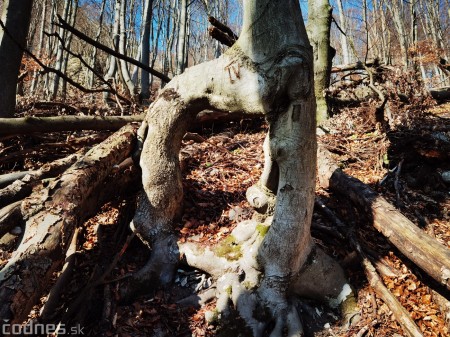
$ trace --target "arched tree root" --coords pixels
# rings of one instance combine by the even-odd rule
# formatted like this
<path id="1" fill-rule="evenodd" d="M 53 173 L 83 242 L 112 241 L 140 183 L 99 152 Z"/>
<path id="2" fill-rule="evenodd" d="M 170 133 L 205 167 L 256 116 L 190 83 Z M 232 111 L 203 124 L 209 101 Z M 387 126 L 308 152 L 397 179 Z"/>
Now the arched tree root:
<path id="1" fill-rule="evenodd" d="M 178 243 L 182 259 L 190 266 L 205 271 L 216 280 L 216 309 L 209 318 L 219 325 L 228 325 L 235 311 L 244 320 L 251 331 L 250 335 L 257 337 L 263 336 L 267 328 L 272 328 L 270 337 L 282 337 L 287 330 L 287 336 L 298 337 L 304 334 L 300 316 L 297 310 L 298 302 L 301 296 L 328 303 L 332 308 L 340 307 L 346 325 L 351 317 L 355 323 L 355 317 L 359 317 L 359 309 L 356 304 L 354 294 L 345 277 L 343 271 L 338 264 L 318 248 L 314 246 L 307 262 L 296 275 L 288 275 L 284 278 L 266 276 L 258 267 L 258 253 L 260 245 L 269 228 L 267 224 L 248 220 L 241 223 L 232 231 L 231 235 L 213 246 L 206 246 L 202 243 L 192 242 Z"/>

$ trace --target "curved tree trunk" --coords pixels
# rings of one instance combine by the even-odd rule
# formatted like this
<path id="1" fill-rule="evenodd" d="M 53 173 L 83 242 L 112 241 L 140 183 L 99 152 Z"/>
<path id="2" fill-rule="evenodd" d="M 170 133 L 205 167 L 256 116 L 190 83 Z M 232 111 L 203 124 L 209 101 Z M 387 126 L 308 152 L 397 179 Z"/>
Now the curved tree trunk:
<path id="1" fill-rule="evenodd" d="M 23 51 L 19 46 L 25 47 L 26 40 L 30 23 L 32 6 L 33 0 L 16 1 L 12 0 L 3 1 L 1 21 L 6 26 L 7 34 L 0 26 L 0 117 L 12 117 L 14 113 L 16 100 L 16 85 L 23 53 Z"/>
<path id="2" fill-rule="evenodd" d="M 272 337 L 282 336 L 284 328 L 290 336 L 302 336 L 302 327 L 293 299 L 288 296 L 293 293 L 330 300 L 330 304 L 337 305 L 344 301 L 351 292 L 341 269 L 312 242 L 310 228 L 314 198 L 316 151 L 315 127 L 315 103 L 313 87 L 313 57 L 297 0 L 255 0 L 244 2 L 244 20 L 242 34 L 234 45 L 218 59 L 190 68 L 170 82 L 150 108 L 146 119 L 148 130 L 140 162 L 145 193 L 141 194 L 132 227 L 139 237 L 152 248 L 152 255 L 147 265 L 132 278 L 122 292 L 124 298 L 133 295 L 133 291 L 148 291 L 152 282 L 168 283 L 172 280 L 181 251 L 188 263 L 213 275 L 218 282 L 218 311 L 224 318 L 229 311 L 226 304 L 231 300 L 255 336 L 262 336 L 269 321 L 275 321 Z M 192 243 L 178 245 L 174 224 L 181 211 L 183 194 L 178 155 L 183 134 L 197 113 L 206 108 L 232 112 L 243 111 L 248 114 L 265 114 L 270 126 L 265 145 L 266 161 L 265 171 L 259 184 L 248 191 L 249 201 L 261 210 L 274 208 L 264 206 L 262 202 L 276 198 L 274 215 L 265 214 L 266 220 L 263 224 L 249 221 L 240 224 L 224 244 L 237 248 L 234 252 L 221 254 L 220 244 L 212 248 L 198 247 Z M 268 317 L 254 317 L 254 312 L 267 312 Z"/>

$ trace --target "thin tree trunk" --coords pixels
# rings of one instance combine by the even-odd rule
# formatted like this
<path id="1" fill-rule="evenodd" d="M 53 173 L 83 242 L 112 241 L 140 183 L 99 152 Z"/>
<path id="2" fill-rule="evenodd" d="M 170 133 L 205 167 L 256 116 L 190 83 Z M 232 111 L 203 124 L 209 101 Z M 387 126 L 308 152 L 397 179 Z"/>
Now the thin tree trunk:
<path id="1" fill-rule="evenodd" d="M 340 26 L 344 33 L 346 33 L 340 35 L 341 39 L 341 42 L 343 61 L 344 64 L 348 64 L 352 61 L 350 61 L 350 56 L 347 38 L 346 34 L 347 34 L 348 33 L 347 28 L 347 21 L 346 19 L 343 5 L 342 0 L 337 0 L 338 10 L 339 10 Z"/>
<path id="2" fill-rule="evenodd" d="M 100 39 L 101 34 L 103 26 L 103 20 L 105 12 L 106 2 L 106 0 L 102 0 L 101 9 L 100 7 L 99 26 L 95 37 L 95 41 L 98 42 Z M 93 68 L 95 69 L 96 64 L 97 52 L 97 48 L 93 46 L 92 45 L 93 50 L 90 59 L 91 63 L 90 63 Z M 87 74 L 88 80 L 88 88 L 92 89 L 94 85 L 94 72 L 90 71 L 87 70 L 88 76 Z"/>
<path id="3" fill-rule="evenodd" d="M 186 39 L 187 27 L 187 0 L 180 0 L 180 4 L 179 9 L 180 17 L 178 34 L 177 57 L 177 63 L 176 74 L 178 75 L 184 72 L 185 68 L 187 37 Z"/>
<path id="4" fill-rule="evenodd" d="M 332 8 L 328 0 L 319 0 L 321 1 L 308 0 L 308 36 L 313 47 L 315 63 L 314 64 L 314 80 L 317 109 L 316 115 L 319 125 L 329 117 L 329 110 L 327 101 L 325 91 L 330 85 L 330 80 L 332 60 L 332 49 L 330 45 L 330 33 L 332 14 Z"/>
<path id="5" fill-rule="evenodd" d="M 66 32 L 61 26 L 59 30 L 59 36 L 63 39 L 58 44 L 55 67 L 54 68 L 58 71 L 62 71 L 63 67 L 63 63 L 65 54 L 64 51 L 64 47 L 66 35 Z M 53 79 L 51 96 L 51 100 L 56 100 L 58 92 L 60 81 L 60 76 L 56 73 Z M 65 3 L 63 11 L 63 19 L 67 21 L 69 17 L 72 4 L 72 0 L 65 0 L 64 4 Z"/>
<path id="6" fill-rule="evenodd" d="M 118 51 L 119 43 L 120 23 L 119 19 L 120 15 L 120 0 L 115 0 L 114 4 L 114 18 L 111 37 L 112 37 L 113 45 L 114 50 Z M 108 70 L 105 76 L 105 80 L 111 82 L 113 81 L 117 71 L 117 61 L 115 57 L 111 55 L 109 58 L 109 65 Z M 105 92 L 103 95 L 103 99 L 106 104 L 108 100 L 108 93 Z"/>
<path id="7" fill-rule="evenodd" d="M 44 0 L 43 4 L 42 5 L 41 17 L 40 21 L 41 23 L 39 35 L 38 48 L 37 55 L 40 59 L 42 57 L 42 53 L 44 46 L 44 34 L 47 16 L 46 17 L 47 11 L 47 0 Z M 34 95 L 36 91 L 36 89 L 40 76 L 39 72 L 37 70 L 33 72 L 33 76 L 30 88 L 30 95 Z"/>
<path id="8" fill-rule="evenodd" d="M 144 28 L 142 36 L 141 45 L 141 62 L 147 65 L 150 65 L 150 30 L 152 23 L 153 0 L 145 0 L 144 14 L 145 13 L 143 20 L 144 20 Z M 150 74 L 142 69 L 141 74 L 141 91 L 140 96 L 142 101 L 142 99 L 148 100 L 150 96 L 150 90 L 149 86 L 150 80 Z"/>
<path id="9" fill-rule="evenodd" d="M 75 24 L 77 12 L 78 12 L 78 0 L 72 0 L 74 1 L 72 4 L 70 13 L 69 24 L 73 26 Z M 67 67 L 69 59 L 69 54 L 70 53 L 66 52 L 63 59 L 62 70 L 61 70 L 65 75 L 67 71 Z M 65 100 L 67 93 L 67 82 L 64 78 L 63 81 L 61 91 L 61 97 Z M 65 48 L 70 49 L 70 47 L 72 40 L 73 35 L 71 32 L 67 32 L 66 37 L 67 42 Z"/>
<path id="10" fill-rule="evenodd" d="M 119 51 L 122 55 L 126 55 L 127 36 L 126 29 L 126 10 L 127 0 L 117 0 L 120 4 L 119 24 L 120 28 Z M 120 68 L 119 68 L 124 84 L 128 90 L 130 97 L 134 97 L 135 93 L 135 87 L 130 75 L 127 63 L 123 59 L 119 60 Z"/>

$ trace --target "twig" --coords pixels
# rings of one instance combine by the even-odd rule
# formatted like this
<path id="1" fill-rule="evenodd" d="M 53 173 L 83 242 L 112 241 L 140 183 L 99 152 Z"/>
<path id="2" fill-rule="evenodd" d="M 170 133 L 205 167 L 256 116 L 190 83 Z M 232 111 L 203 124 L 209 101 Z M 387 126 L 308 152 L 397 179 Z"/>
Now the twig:
<path id="1" fill-rule="evenodd" d="M 401 198 L 400 193 L 400 188 L 399 179 L 401 174 L 401 170 L 404 162 L 404 159 L 402 159 L 399 163 L 396 170 L 395 175 L 394 187 L 396 192 L 396 204 L 397 208 L 401 208 L 402 206 Z"/>
<path id="2" fill-rule="evenodd" d="M 67 76 L 62 72 L 56 69 L 47 66 L 35 56 L 32 52 L 20 45 L 9 32 L 6 28 L 2 20 L 0 20 L 0 24 L 5 34 L 7 34 L 10 38 L 15 44 L 35 61 L 43 70 L 43 72 L 48 72 L 55 73 L 70 84 L 81 91 L 87 93 L 91 93 L 110 92 L 106 89 L 88 89 L 73 80 Z"/>
<path id="3" fill-rule="evenodd" d="M 156 70 L 134 59 L 127 56 L 123 55 L 108 47 L 103 45 L 89 37 L 84 34 L 73 27 L 69 24 L 59 15 L 57 15 L 59 22 L 55 25 L 69 31 L 79 38 L 99 49 L 104 51 L 109 54 L 123 60 L 136 66 L 148 72 L 164 81 L 168 83 L 171 79 L 167 76 Z"/>
<path id="4" fill-rule="evenodd" d="M 65 46 L 64 42 L 60 35 L 56 32 L 51 34 L 46 32 L 45 33 L 48 37 L 53 36 L 57 38 L 61 43 L 61 45 L 66 52 L 67 52 L 74 57 L 80 60 L 81 63 L 88 69 L 97 77 L 99 78 L 101 82 L 105 84 L 110 88 L 109 92 L 115 95 L 116 99 L 120 98 L 122 100 L 130 104 L 132 103 L 129 99 L 119 94 L 116 89 L 112 86 L 110 82 L 104 79 L 102 75 L 99 73 L 85 61 L 81 55 L 73 52 Z M 118 103 L 120 107 L 120 103 Z"/>
<path id="5" fill-rule="evenodd" d="M 65 287 L 69 282 L 74 269 L 74 265 L 76 260 L 77 240 L 78 238 L 79 230 L 77 227 L 74 232 L 68 249 L 66 255 L 65 263 L 62 269 L 61 273 L 53 287 L 51 289 L 47 301 L 41 309 L 40 313 L 40 317 L 45 321 L 50 320 L 55 313 L 62 293 Z"/>

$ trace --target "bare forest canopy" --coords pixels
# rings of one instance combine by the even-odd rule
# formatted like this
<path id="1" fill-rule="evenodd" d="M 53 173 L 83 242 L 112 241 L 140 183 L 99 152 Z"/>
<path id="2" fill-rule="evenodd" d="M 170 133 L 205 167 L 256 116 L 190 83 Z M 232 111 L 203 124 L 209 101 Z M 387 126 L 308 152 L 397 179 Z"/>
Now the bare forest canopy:
<path id="1" fill-rule="evenodd" d="M 121 62 L 57 25 L 59 15 L 68 23 L 93 40 L 145 65 L 170 78 L 187 67 L 215 58 L 224 52 L 228 47 L 211 38 L 208 32 L 208 17 L 212 16 L 239 34 L 242 21 L 242 1 L 235 0 L 217 1 L 197 0 L 185 2 L 185 9 L 179 0 L 127 1 L 121 9 L 113 0 L 43 0 L 34 2 L 26 48 L 48 67 L 58 70 L 88 91 L 103 89 L 113 92 L 117 90 L 123 95 L 135 100 L 148 100 L 150 92 L 154 92 L 160 85 L 160 76 L 153 76 L 135 64 Z M 380 64 L 400 66 L 418 71 L 428 87 L 444 87 L 449 85 L 449 13 L 449 2 L 445 0 L 426 0 L 400 1 L 372 0 L 356 1 L 332 0 L 331 46 L 336 51 L 333 61 L 333 65 L 343 65 L 377 59 Z M 22 83 L 19 94 L 46 99 L 62 99 L 76 96 L 78 92 L 67 91 L 67 80 L 43 68 L 26 52 L 21 65 Z M 304 17 L 307 22 L 308 6 L 306 1 L 300 1 Z M 359 76 L 363 71 L 354 70 L 353 76 Z M 103 98 L 117 100 L 110 93 Z M 332 81 L 338 80 L 340 76 L 333 76 Z"/>

